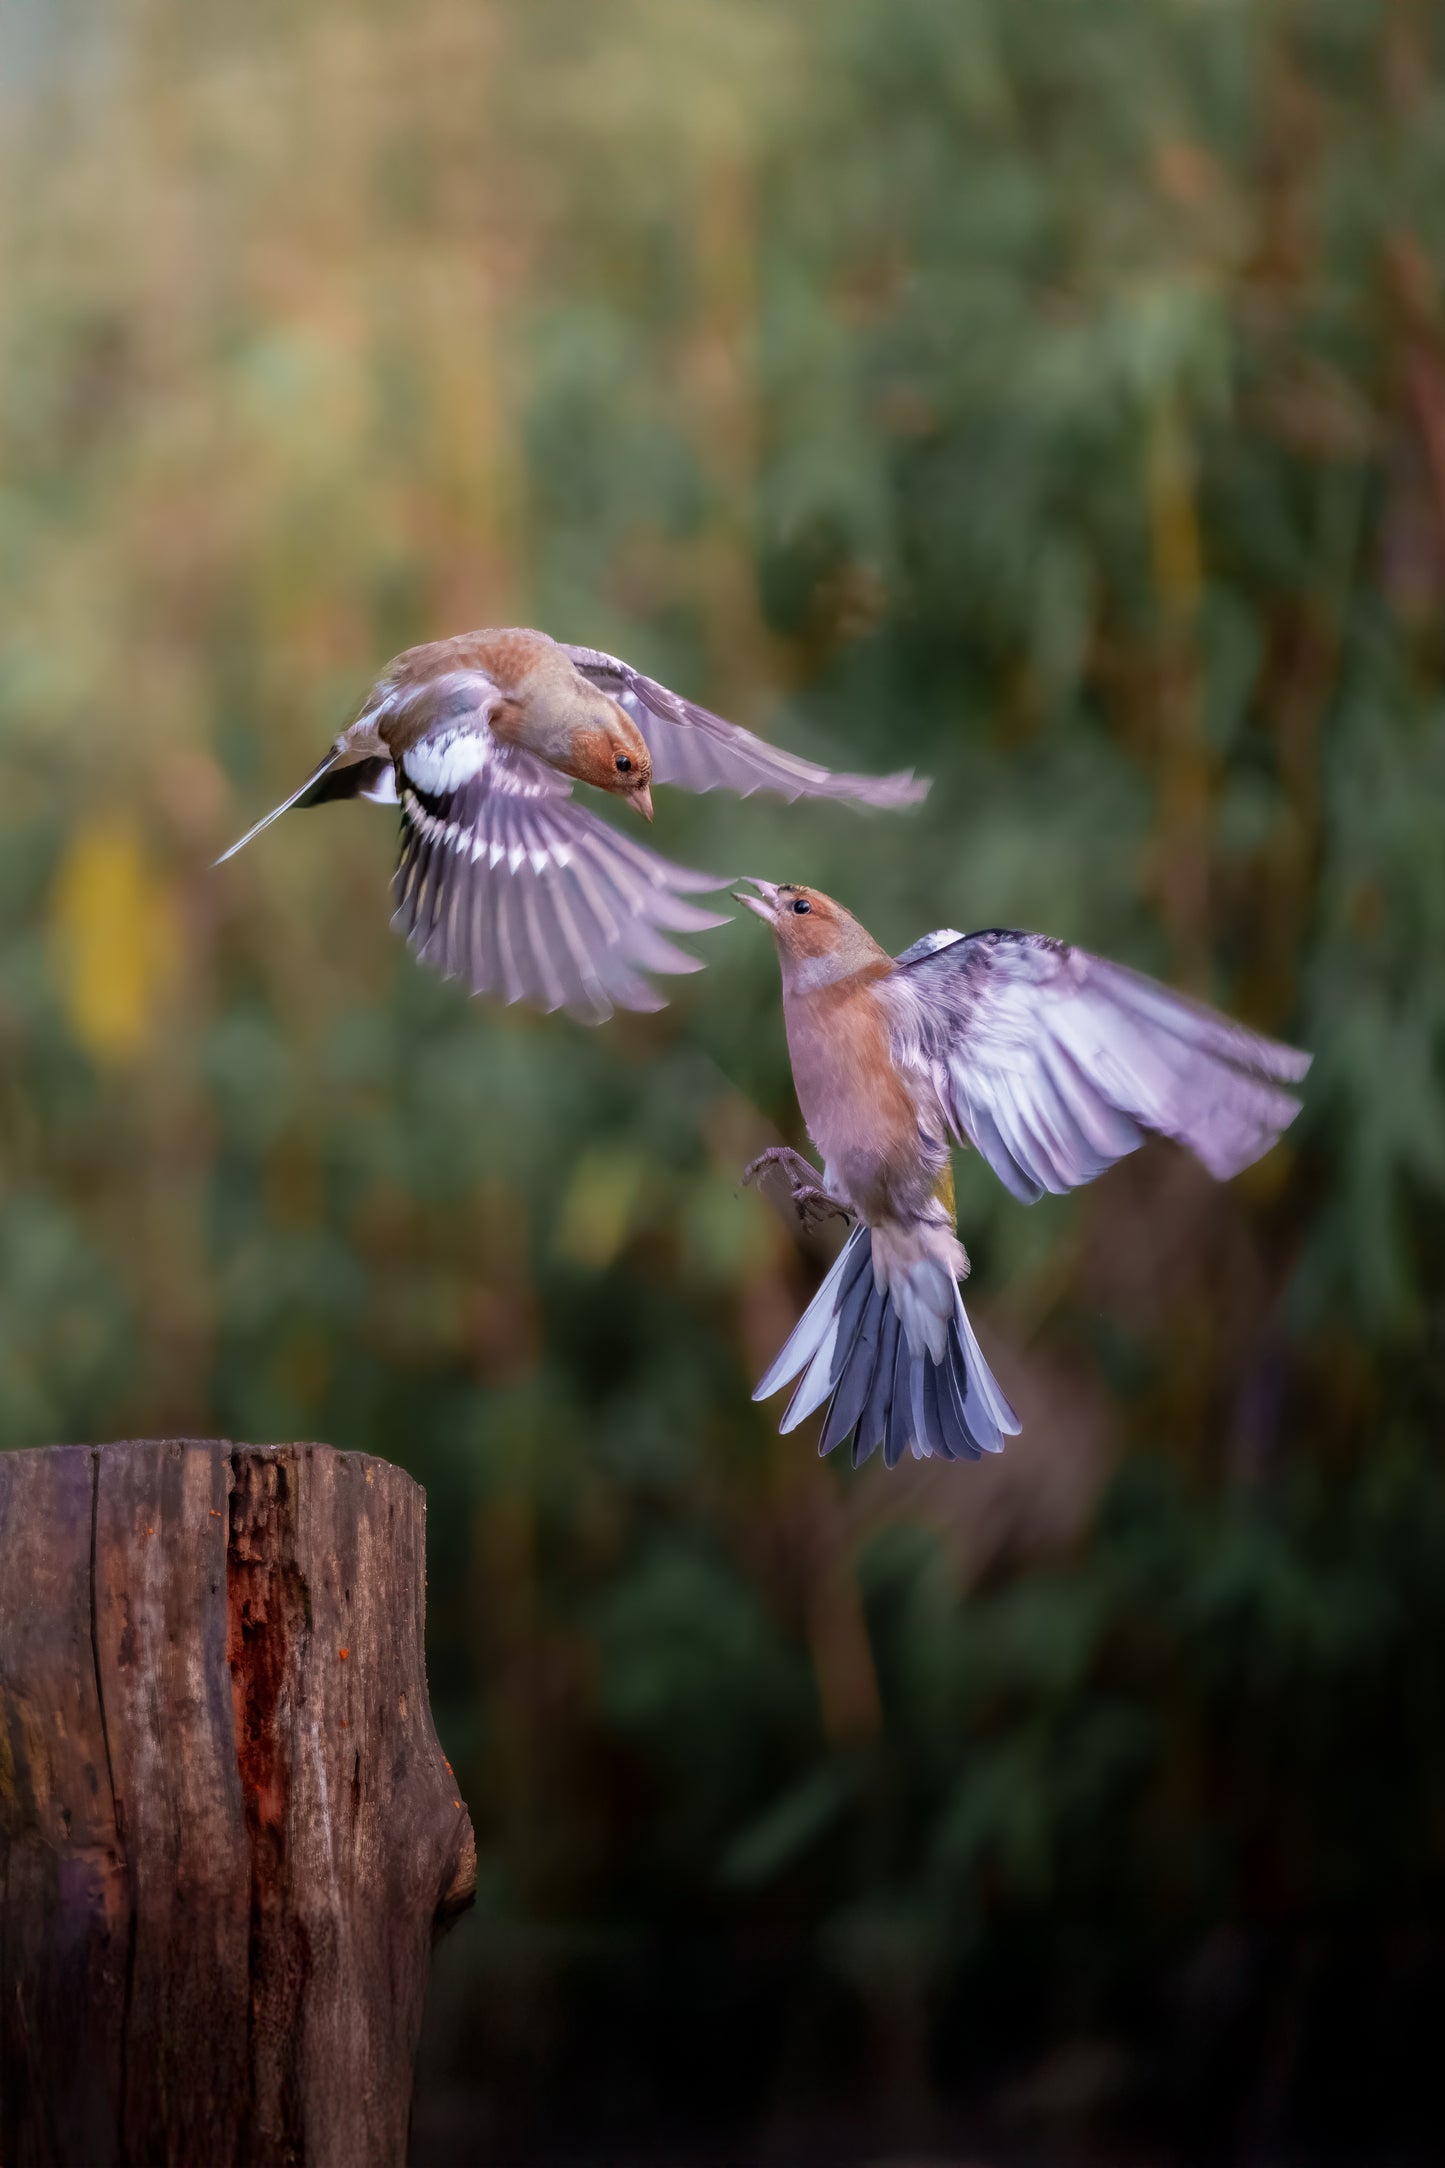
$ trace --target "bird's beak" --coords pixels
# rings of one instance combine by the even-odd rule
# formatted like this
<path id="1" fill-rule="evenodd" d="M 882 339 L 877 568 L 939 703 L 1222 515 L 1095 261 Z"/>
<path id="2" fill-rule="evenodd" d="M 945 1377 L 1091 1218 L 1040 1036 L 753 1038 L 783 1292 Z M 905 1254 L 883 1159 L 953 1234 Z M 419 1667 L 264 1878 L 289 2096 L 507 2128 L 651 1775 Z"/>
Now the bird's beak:
<path id="1" fill-rule="evenodd" d="M 744 877 L 759 892 L 757 896 L 745 894 L 739 891 L 731 891 L 733 899 L 749 909 L 771 928 L 775 923 L 778 910 L 779 888 L 777 884 L 753 877 Z"/>
<path id="2" fill-rule="evenodd" d="M 654 816 L 654 809 L 650 785 L 645 786 L 629 794 L 629 801 L 648 823 L 652 823 Z"/>

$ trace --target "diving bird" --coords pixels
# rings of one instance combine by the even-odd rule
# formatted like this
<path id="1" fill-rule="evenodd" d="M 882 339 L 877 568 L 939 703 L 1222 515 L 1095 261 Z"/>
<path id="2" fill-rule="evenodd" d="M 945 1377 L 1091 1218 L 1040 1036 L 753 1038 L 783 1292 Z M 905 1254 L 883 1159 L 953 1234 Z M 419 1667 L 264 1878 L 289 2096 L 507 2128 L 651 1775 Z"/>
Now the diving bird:
<path id="1" fill-rule="evenodd" d="M 1021 1427 L 978 1347 L 957 1288 L 970 1266 L 956 1229 L 949 1143 L 972 1144 L 1021 1203 L 1087 1183 L 1155 1131 L 1187 1145 L 1217 1179 L 1228 1179 L 1266 1152 L 1299 1109 L 1288 1087 L 1303 1078 L 1311 1057 L 1257 1035 L 1147 977 L 1043 935 L 1019 931 L 931 932 L 894 959 L 842 905 L 812 888 L 753 880 L 756 895 L 733 893 L 771 928 L 780 960 L 786 1030 L 799 1106 L 825 1164 L 824 1181 L 801 1155 L 776 1147 L 745 1170 L 745 1184 L 769 1164 L 783 1164 L 804 1217 L 837 1213 L 857 1223 L 822 1286 L 754 1395 L 759 1400 L 800 1378 L 780 1428 L 786 1433 L 826 1402 L 821 1453 L 853 1437 L 854 1466 L 882 1447 L 889 1467 L 910 1447 L 916 1457 L 979 1458 Z"/>
<path id="2" fill-rule="evenodd" d="M 683 699 L 613 655 L 557 642 L 537 629 L 480 630 L 407 650 L 389 663 L 357 714 L 302 785 L 217 860 L 221 865 L 288 809 L 359 796 L 401 807 L 402 841 L 395 886 L 398 919 L 418 956 L 444 973 L 464 977 L 473 990 L 601 1021 L 617 1006 L 643 1011 L 665 1005 L 643 973 L 694 971 L 702 964 L 664 936 L 718 926 L 727 920 L 684 899 L 728 883 L 672 864 L 613 829 L 571 798 L 572 783 L 587 782 L 653 820 L 652 784 L 849 800 L 894 808 L 920 800 L 929 787 L 907 772 L 881 777 L 836 773 L 808 762 Z"/>

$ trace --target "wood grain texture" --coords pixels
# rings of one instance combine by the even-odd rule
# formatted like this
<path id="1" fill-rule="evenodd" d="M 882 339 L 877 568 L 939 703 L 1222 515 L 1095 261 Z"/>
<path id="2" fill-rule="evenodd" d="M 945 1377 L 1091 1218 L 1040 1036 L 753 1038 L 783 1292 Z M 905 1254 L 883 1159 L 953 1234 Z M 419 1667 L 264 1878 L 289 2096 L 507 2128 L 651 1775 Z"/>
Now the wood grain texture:
<path id="1" fill-rule="evenodd" d="M 387 1463 L 318 1446 L 262 1448 L 174 1440 L 0 1455 L 0 2163 L 5 2168 L 109 2168 L 112 2163 L 389 2168 L 402 2162 L 432 1935 L 473 1893 L 476 1863 L 470 1825 L 432 1727 L 424 1668 L 424 1497 L 414 1482 Z"/>

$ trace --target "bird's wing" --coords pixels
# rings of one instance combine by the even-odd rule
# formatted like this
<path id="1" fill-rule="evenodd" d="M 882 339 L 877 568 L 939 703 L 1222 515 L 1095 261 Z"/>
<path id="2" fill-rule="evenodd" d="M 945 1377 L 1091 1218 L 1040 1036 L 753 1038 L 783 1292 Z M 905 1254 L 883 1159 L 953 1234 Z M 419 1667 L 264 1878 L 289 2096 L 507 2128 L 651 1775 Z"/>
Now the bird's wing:
<path id="1" fill-rule="evenodd" d="M 1084 1184 L 1156 1131 L 1188 1146 L 1217 1178 L 1229 1178 L 1265 1152 L 1297 1113 L 1299 1102 L 1284 1086 L 1300 1081 L 1311 1057 L 1259 1036 L 1144 976 L 1042 935 L 999 930 L 929 936 L 905 953 L 882 989 L 888 1003 L 895 1054 L 903 1065 L 927 1075 L 956 1133 L 972 1142 L 1012 1193 L 1025 1203 Z"/>
<path id="2" fill-rule="evenodd" d="M 419 957 L 447 975 L 463 976 L 474 990 L 601 1022 L 614 1008 L 655 1009 L 665 1004 L 642 973 L 695 971 L 702 964 L 663 936 L 717 926 L 726 920 L 685 900 L 685 894 L 726 884 L 673 865 L 622 835 L 572 800 L 566 781 L 532 754 L 498 743 L 484 727 L 461 730 L 445 717 L 396 757 L 403 841 L 395 888 L 398 920 Z"/>
<path id="3" fill-rule="evenodd" d="M 760 790 L 794 801 L 805 796 L 853 800 L 873 807 L 894 808 L 917 802 L 927 795 L 929 781 L 916 779 L 910 770 L 883 777 L 835 772 L 796 756 L 684 699 L 616 657 L 588 648 L 568 646 L 565 651 L 582 674 L 617 699 L 641 730 L 651 755 L 654 780 L 700 793 L 721 787 L 745 797 Z"/>

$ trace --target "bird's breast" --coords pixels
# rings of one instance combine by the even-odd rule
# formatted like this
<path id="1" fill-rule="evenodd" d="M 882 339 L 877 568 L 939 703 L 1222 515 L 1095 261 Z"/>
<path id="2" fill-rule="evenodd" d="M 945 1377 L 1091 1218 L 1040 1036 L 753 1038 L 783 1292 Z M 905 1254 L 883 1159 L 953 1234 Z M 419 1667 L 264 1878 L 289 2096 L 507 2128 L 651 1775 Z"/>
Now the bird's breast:
<path id="1" fill-rule="evenodd" d="M 926 1197 L 936 1170 L 928 1170 L 913 1095 L 893 1059 L 886 1014 L 866 980 L 847 982 L 785 997 L 785 1013 L 797 1098 L 811 1137 L 824 1159 L 833 1185 L 870 1221 L 912 1208 L 915 1192 Z"/>

